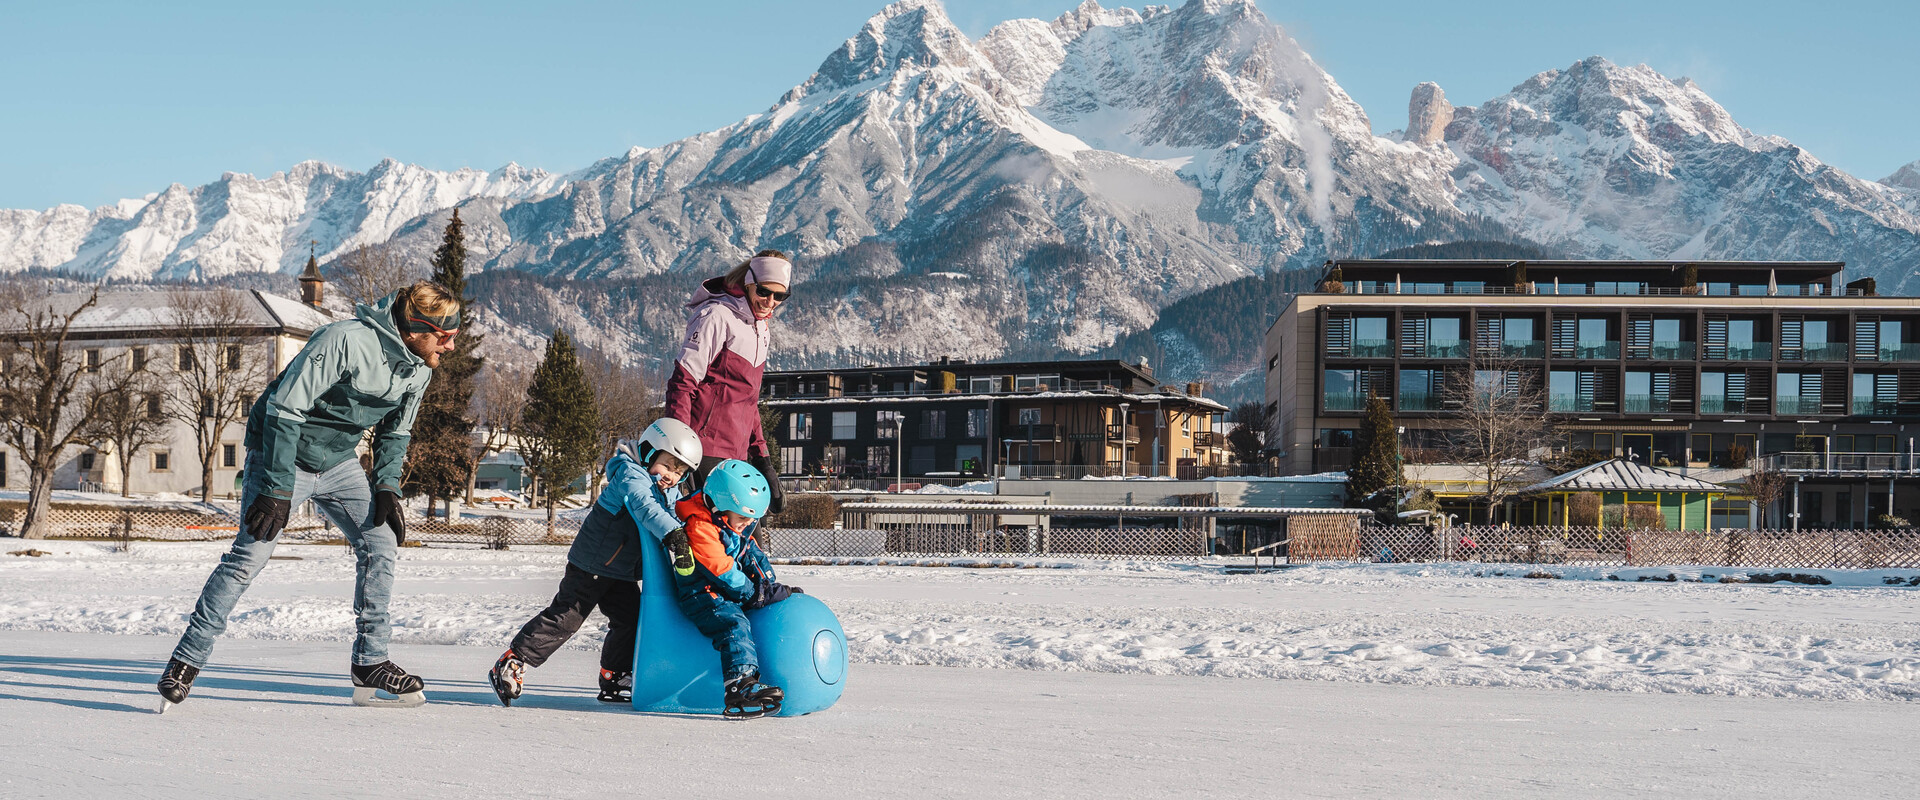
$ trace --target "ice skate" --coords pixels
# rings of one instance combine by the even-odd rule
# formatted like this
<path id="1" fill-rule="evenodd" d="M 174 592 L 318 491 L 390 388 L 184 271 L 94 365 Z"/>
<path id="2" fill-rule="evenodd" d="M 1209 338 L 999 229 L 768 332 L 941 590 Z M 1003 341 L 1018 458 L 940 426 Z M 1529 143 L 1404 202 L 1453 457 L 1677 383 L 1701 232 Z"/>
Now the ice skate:
<path id="1" fill-rule="evenodd" d="M 785 694 L 780 688 L 760 683 L 758 672 L 748 672 L 726 681 L 723 716 L 736 719 L 749 719 L 778 713 Z"/>
<path id="2" fill-rule="evenodd" d="M 352 665 L 351 672 L 353 687 L 353 701 L 356 706 L 379 707 L 416 707 L 424 704 L 426 700 L 423 693 L 424 682 L 389 661 L 374 665 Z M 390 697 L 381 697 L 379 693 L 386 693 Z"/>
<path id="3" fill-rule="evenodd" d="M 163 699 L 158 712 L 164 714 L 171 706 L 184 702 L 200 669 L 175 659 L 170 659 L 166 669 L 156 686 Z"/>
<path id="4" fill-rule="evenodd" d="M 632 671 L 616 671 L 601 669 L 599 673 L 599 692 L 598 699 L 603 702 L 614 703 L 630 703 L 632 699 L 633 675 Z"/>
<path id="5" fill-rule="evenodd" d="M 510 647 L 501 656 L 488 674 L 489 679 L 503 706 L 510 706 L 513 700 L 518 699 L 522 693 L 525 669 L 525 663 Z"/>

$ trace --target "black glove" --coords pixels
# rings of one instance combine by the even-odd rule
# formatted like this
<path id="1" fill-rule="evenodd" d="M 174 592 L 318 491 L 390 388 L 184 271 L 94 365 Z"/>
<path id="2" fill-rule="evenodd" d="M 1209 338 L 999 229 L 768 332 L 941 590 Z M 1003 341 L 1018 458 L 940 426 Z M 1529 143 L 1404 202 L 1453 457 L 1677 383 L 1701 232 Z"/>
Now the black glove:
<path id="1" fill-rule="evenodd" d="M 786 585 L 777 582 L 769 581 L 757 584 L 754 595 L 743 607 L 750 609 L 761 608 L 782 601 L 794 593 L 805 593 L 799 588 Z"/>
<path id="2" fill-rule="evenodd" d="M 405 527 L 403 509 L 399 497 L 395 492 L 383 491 L 376 492 L 372 520 L 375 526 L 387 524 L 396 536 L 396 544 L 403 544 L 405 540 Z"/>
<path id="3" fill-rule="evenodd" d="M 770 496 L 767 514 L 780 514 L 784 509 L 784 496 L 778 472 L 767 455 L 755 455 L 750 458 L 749 463 L 763 474 L 769 484 Z"/>
<path id="4" fill-rule="evenodd" d="M 247 509 L 245 515 L 245 528 L 249 535 L 259 541 L 272 542 L 288 523 L 291 506 L 290 500 L 263 495 L 257 495 Z"/>

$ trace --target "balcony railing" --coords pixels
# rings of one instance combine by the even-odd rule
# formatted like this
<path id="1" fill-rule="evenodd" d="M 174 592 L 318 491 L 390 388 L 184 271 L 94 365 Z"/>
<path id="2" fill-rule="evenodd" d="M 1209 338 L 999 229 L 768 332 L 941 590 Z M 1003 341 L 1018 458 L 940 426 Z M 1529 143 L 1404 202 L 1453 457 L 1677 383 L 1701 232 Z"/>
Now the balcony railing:
<path id="1" fill-rule="evenodd" d="M 1399 396 L 1399 409 L 1405 411 L 1434 411 L 1440 409 L 1440 398 L 1436 394 L 1421 392 L 1401 392 Z"/>
<path id="2" fill-rule="evenodd" d="M 1698 405 L 1698 413 L 1705 414 L 1719 414 L 1744 413 L 1744 401 L 1730 401 L 1723 395 L 1701 395 Z"/>
<path id="3" fill-rule="evenodd" d="M 1664 413 L 1670 411 L 1670 397 L 1654 395 L 1625 395 L 1624 400 L 1624 412 L 1629 413 Z"/>
<path id="4" fill-rule="evenodd" d="M 1508 340 L 1501 343 L 1500 355 L 1507 358 L 1542 358 L 1545 351 L 1545 342 L 1537 340 L 1530 341 L 1522 340 Z"/>
<path id="5" fill-rule="evenodd" d="M 1717 347 L 1707 347 L 1705 357 L 1709 360 L 1746 361 L 1772 361 L 1772 342 L 1753 342 L 1741 344 L 1733 344 Z"/>
<path id="6" fill-rule="evenodd" d="M 1424 347 L 1408 348 L 1406 355 L 1417 358 L 1450 359 L 1467 357 L 1468 342 L 1458 340 L 1436 340 L 1428 342 Z"/>
<path id="7" fill-rule="evenodd" d="M 1351 357 L 1360 358 L 1391 358 L 1393 354 L 1393 341 L 1384 339 L 1377 340 L 1353 340 L 1350 350 Z"/>
<path id="8" fill-rule="evenodd" d="M 1219 438 L 1213 431 L 1197 431 L 1193 433 L 1193 446 L 1198 449 L 1208 449 L 1216 447 Z"/>
<path id="9" fill-rule="evenodd" d="M 1819 343 L 1807 345 L 1797 349 L 1782 348 L 1781 360 L 1804 361 L 1848 361 L 1849 347 L 1844 343 Z"/>
<path id="10" fill-rule="evenodd" d="M 1882 346 L 1878 348 L 1878 360 L 1884 362 L 1911 362 L 1920 361 L 1920 344 L 1904 344 L 1895 346 Z"/>
<path id="11" fill-rule="evenodd" d="M 1620 343 L 1616 341 L 1580 341 L 1571 349 L 1571 355 L 1566 357 L 1582 359 L 1617 359 L 1620 355 Z"/>
<path id="12" fill-rule="evenodd" d="M 1786 474 L 1813 474 L 1843 476 L 1877 476 L 1888 477 L 1920 473 L 1920 460 L 1907 453 L 1843 453 L 1790 452 L 1770 454 L 1757 459 L 1757 466 Z"/>
<path id="13" fill-rule="evenodd" d="M 1777 397 L 1775 402 L 1777 415 L 1813 415 L 1821 413 L 1822 404 L 1820 398 L 1796 397 Z"/>
<path id="14" fill-rule="evenodd" d="M 1556 412 L 1589 412 L 1594 411 L 1594 402 L 1592 398 L 1573 395 L 1556 395 L 1551 396 L 1549 402 L 1550 410 Z"/>
<path id="15" fill-rule="evenodd" d="M 1877 416 L 1891 416 L 1898 413 L 1898 402 L 1891 400 L 1881 400 L 1862 398 L 1854 398 L 1851 403 L 1851 411 L 1854 415 Z"/>
<path id="16" fill-rule="evenodd" d="M 1128 425 L 1108 424 L 1106 428 L 1106 439 L 1114 441 L 1124 441 L 1131 444 L 1140 442 L 1140 427 L 1135 425 Z"/>
<path id="17" fill-rule="evenodd" d="M 1363 410 L 1367 403 L 1367 396 L 1360 393 L 1328 393 L 1323 398 L 1323 408 L 1327 411 L 1356 411 Z"/>
<path id="18" fill-rule="evenodd" d="M 1005 427 L 1003 439 L 1010 441 L 1057 441 L 1056 428 L 1055 424 L 1046 424 L 1018 424 Z"/>
<path id="19" fill-rule="evenodd" d="M 1696 356 L 1696 343 L 1688 341 L 1669 341 L 1665 342 L 1654 342 L 1644 348 L 1629 348 L 1629 358 L 1659 360 L 1694 360 Z"/>

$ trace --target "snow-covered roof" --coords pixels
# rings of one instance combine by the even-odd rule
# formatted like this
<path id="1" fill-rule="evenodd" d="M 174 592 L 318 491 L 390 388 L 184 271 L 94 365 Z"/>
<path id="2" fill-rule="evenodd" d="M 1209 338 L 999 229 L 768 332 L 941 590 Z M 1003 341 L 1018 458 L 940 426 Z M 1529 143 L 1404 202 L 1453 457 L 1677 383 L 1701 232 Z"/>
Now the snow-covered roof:
<path id="1" fill-rule="evenodd" d="M 1530 486 L 1523 490 L 1521 494 L 1551 491 L 1643 491 L 1666 492 L 1726 492 L 1725 487 L 1667 470 L 1643 465 L 1624 459 L 1617 458 L 1587 466 Z"/>
<path id="2" fill-rule="evenodd" d="M 77 316 L 70 331 L 79 334 L 131 333 L 159 331 L 174 326 L 179 318 L 177 300 L 184 293 L 197 294 L 218 291 L 231 291 L 239 299 L 240 325 L 247 327 L 309 335 L 314 329 L 336 320 L 330 314 L 296 301 L 255 290 L 196 289 L 192 288 L 115 287 L 102 289 L 96 302 Z M 50 295 L 45 303 L 54 313 L 64 315 L 86 300 L 87 292 L 67 292 Z M 0 329 L 18 328 L 17 313 L 10 310 L 0 311 Z"/>

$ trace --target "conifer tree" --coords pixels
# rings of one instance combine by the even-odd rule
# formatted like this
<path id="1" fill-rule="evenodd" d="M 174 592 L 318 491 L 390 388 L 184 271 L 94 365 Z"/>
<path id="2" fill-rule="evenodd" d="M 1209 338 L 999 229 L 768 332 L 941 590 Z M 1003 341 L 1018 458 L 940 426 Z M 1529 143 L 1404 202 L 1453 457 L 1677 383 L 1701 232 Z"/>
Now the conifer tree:
<path id="1" fill-rule="evenodd" d="M 477 374 L 484 364 L 475 351 L 482 337 L 472 332 L 472 299 L 465 294 L 465 266 L 464 225 L 456 208 L 431 262 L 433 270 L 430 278 L 461 301 L 461 323 L 452 351 L 442 355 L 441 362 L 423 396 L 413 430 L 403 488 L 408 495 L 425 494 L 431 498 L 446 499 L 451 513 L 452 498 L 465 491 L 470 473 L 476 466 L 476 449 L 472 439 L 474 423 L 469 411 Z"/>
<path id="2" fill-rule="evenodd" d="M 599 418 L 593 392 L 570 337 L 557 329 L 548 343 L 543 360 L 533 374 L 519 432 L 522 456 L 537 482 L 547 513 L 549 532 L 551 536 L 557 503 L 574 491 L 572 484 L 594 466 Z"/>
<path id="3" fill-rule="evenodd" d="M 1377 395 L 1370 397 L 1362 426 L 1356 434 L 1355 454 L 1348 472 L 1346 487 L 1349 507 L 1371 507 L 1378 504 L 1368 502 L 1367 498 L 1383 489 L 1403 484 L 1396 423 L 1385 399 Z"/>

